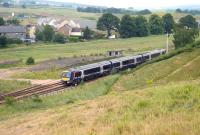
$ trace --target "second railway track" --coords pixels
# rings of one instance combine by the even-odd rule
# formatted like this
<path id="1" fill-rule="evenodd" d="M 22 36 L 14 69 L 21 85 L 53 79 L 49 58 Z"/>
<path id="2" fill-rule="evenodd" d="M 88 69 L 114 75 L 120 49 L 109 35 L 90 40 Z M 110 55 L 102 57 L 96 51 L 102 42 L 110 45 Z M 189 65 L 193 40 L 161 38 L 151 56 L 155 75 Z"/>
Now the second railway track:
<path id="1" fill-rule="evenodd" d="M 43 85 L 38 85 L 34 86 L 21 90 L 5 94 L 1 94 L 0 97 L 0 104 L 5 103 L 7 97 L 11 97 L 15 99 L 16 100 L 18 100 L 33 96 L 34 95 L 44 95 L 52 92 L 59 91 L 63 89 L 68 88 L 60 82 L 57 82 L 55 83 Z"/>

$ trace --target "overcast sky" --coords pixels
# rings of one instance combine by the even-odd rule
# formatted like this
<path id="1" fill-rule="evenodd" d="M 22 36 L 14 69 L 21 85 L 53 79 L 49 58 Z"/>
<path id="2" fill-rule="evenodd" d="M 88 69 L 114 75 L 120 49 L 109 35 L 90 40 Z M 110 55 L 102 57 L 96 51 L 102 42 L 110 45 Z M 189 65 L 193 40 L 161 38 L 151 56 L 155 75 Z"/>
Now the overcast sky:
<path id="1" fill-rule="evenodd" d="M 137 9 L 141 9 L 148 8 L 155 9 L 170 8 L 170 7 L 172 8 L 180 6 L 195 5 L 200 5 L 200 0 L 51 0 L 54 1 L 58 1 L 69 2 L 85 4 L 93 5 L 97 5 L 101 6 L 125 8 L 129 7 L 133 7 Z"/>

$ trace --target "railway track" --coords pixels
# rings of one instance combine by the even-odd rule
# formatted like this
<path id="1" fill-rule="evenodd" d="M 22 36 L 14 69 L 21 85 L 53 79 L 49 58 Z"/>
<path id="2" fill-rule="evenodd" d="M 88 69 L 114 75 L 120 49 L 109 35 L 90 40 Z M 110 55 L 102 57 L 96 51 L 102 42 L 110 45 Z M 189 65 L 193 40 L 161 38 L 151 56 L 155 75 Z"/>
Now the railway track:
<path id="1" fill-rule="evenodd" d="M 11 97 L 15 99 L 15 100 L 19 100 L 30 97 L 34 95 L 39 95 L 37 96 L 48 94 L 52 92 L 54 92 L 62 90 L 67 87 L 60 82 L 55 82 L 57 83 L 54 83 L 46 85 L 38 85 L 34 86 L 21 90 L 5 94 L 1 94 L 0 97 L 0 104 L 5 103 L 5 99 L 8 97 Z"/>

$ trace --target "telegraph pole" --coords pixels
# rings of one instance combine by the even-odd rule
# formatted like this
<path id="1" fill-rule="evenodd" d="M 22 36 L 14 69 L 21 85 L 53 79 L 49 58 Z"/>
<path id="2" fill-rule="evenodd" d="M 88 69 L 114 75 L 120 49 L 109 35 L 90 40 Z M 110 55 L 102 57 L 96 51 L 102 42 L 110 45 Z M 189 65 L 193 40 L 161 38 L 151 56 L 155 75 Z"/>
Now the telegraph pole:
<path id="1" fill-rule="evenodd" d="M 168 55 L 169 49 L 169 37 L 170 35 L 167 31 L 167 35 L 166 48 L 166 52 Z"/>

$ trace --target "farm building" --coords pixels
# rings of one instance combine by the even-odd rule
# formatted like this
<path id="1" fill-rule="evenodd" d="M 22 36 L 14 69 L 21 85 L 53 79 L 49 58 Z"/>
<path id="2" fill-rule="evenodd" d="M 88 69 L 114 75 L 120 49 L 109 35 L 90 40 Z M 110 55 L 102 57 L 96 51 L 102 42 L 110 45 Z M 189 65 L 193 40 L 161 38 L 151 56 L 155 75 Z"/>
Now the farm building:
<path id="1" fill-rule="evenodd" d="M 123 56 L 123 50 L 118 50 L 120 51 L 107 51 L 107 56 L 112 57 L 118 57 Z"/>

